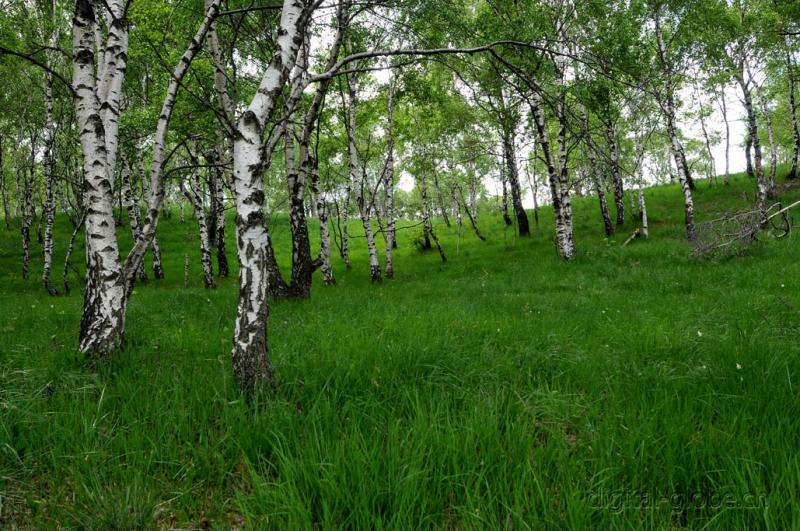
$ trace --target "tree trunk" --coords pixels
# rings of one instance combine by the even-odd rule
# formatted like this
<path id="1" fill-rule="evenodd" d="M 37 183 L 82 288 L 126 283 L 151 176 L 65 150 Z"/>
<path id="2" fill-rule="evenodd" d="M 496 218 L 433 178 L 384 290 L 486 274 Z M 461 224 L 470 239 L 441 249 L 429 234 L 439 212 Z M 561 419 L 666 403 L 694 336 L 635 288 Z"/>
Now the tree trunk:
<path id="1" fill-rule="evenodd" d="M 387 224 L 385 235 L 386 251 L 386 257 L 385 276 L 390 279 L 394 277 L 393 250 L 395 245 L 396 235 L 396 222 L 394 208 L 394 174 L 395 170 L 394 165 L 394 129 L 393 125 L 394 119 L 394 101 L 396 85 L 396 74 L 390 82 L 387 104 L 387 150 L 384 181 L 384 188 Z"/>
<path id="2" fill-rule="evenodd" d="M 530 230 L 527 215 L 523 206 L 521 189 L 517 161 L 514 135 L 513 131 L 503 131 L 503 143 L 504 157 L 507 167 L 507 179 L 510 186 L 512 203 L 517 221 L 518 231 L 520 236 L 530 236 Z"/>
<path id="3" fill-rule="evenodd" d="M 132 235 L 132 239 L 135 243 L 141 236 L 141 221 L 138 200 L 134 195 L 132 190 L 131 173 L 128 167 L 123 163 L 121 172 L 122 176 L 122 186 L 121 190 L 123 197 L 123 205 L 127 212 Z M 147 280 L 143 262 L 141 262 L 137 271 L 137 276 L 139 280 L 143 281 Z"/>
<path id="4" fill-rule="evenodd" d="M 571 259 L 576 255 L 576 251 L 574 239 L 573 216 L 568 175 L 568 155 L 567 138 L 568 120 L 565 95 L 563 91 L 559 97 L 557 109 L 559 124 L 558 137 L 559 159 L 559 168 L 558 175 L 559 183 L 558 190 L 560 194 L 561 215 L 562 217 L 561 232 L 557 234 L 558 246 L 562 251 L 562 256 L 566 259 Z M 563 85 L 563 69 L 559 81 Z"/>
<path id="5" fill-rule="evenodd" d="M 677 131 L 673 120 L 668 118 L 668 128 L 672 142 L 672 146 L 673 154 L 677 168 L 678 178 L 684 197 L 685 225 L 687 239 L 693 242 L 696 238 L 696 230 L 694 220 L 694 207 L 692 193 L 692 182 L 690 172 L 683 147 L 677 135 Z"/>
<path id="6" fill-rule="evenodd" d="M 2 202 L 5 226 L 8 231 L 11 228 L 10 221 L 9 196 L 7 187 L 6 174 L 3 156 L 3 142 L 4 138 L 0 134 L 0 199 Z"/>
<path id="7" fill-rule="evenodd" d="M 349 233 L 348 229 L 350 205 L 351 185 L 349 178 L 345 186 L 345 196 L 343 202 L 343 206 L 340 210 L 337 203 L 337 214 L 340 220 L 340 232 L 341 238 L 340 255 L 347 269 L 351 269 L 352 265 L 350 258 L 349 245 Z"/>
<path id="8" fill-rule="evenodd" d="M 571 209 L 571 204 L 562 204 L 564 196 L 561 190 L 561 177 L 554 158 L 547 130 L 539 95 L 535 93 L 529 102 L 538 139 L 544 157 L 548 175 L 548 184 L 550 189 L 555 221 L 556 245 L 559 256 L 567 260 L 574 258 L 575 254 L 575 249 L 571 225 L 565 223 L 565 209 Z M 562 129 L 563 125 L 559 132 L 559 139 L 565 133 Z M 568 190 L 566 196 L 568 199 Z"/>
<path id="9" fill-rule="evenodd" d="M 32 221 L 31 211 L 33 202 L 32 191 L 33 183 L 32 185 L 33 174 L 29 174 L 28 170 L 26 167 L 22 172 L 21 206 L 20 210 L 21 214 L 22 261 L 22 278 L 26 280 L 29 276 L 30 250 L 30 228 Z"/>
<path id="10" fill-rule="evenodd" d="M 687 239 L 693 242 L 696 238 L 696 231 L 694 221 L 694 209 L 692 191 L 695 187 L 684 149 L 679 137 L 676 123 L 676 119 L 674 87 L 669 79 L 673 72 L 673 66 L 668 56 L 668 52 L 661 29 L 660 16 L 657 15 L 654 20 L 658 47 L 658 55 L 663 71 L 667 76 L 666 94 L 660 101 L 667 123 L 667 129 L 670 140 L 673 156 L 675 160 L 678 176 L 684 199 L 685 224 Z"/>
<path id="11" fill-rule="evenodd" d="M 444 196 L 441 189 L 438 177 L 438 173 L 436 170 L 436 165 L 435 162 L 432 166 L 432 170 L 434 181 L 434 186 L 436 193 L 436 202 L 441 216 L 447 227 L 450 228 L 451 226 L 450 220 L 444 202 Z"/>
<path id="12" fill-rule="evenodd" d="M 152 151 L 150 175 L 150 195 L 146 221 L 142 230 L 142 237 L 138 239 L 125 261 L 124 268 L 125 281 L 129 290 L 134 282 L 137 268 L 143 260 L 147 249 L 154 241 L 165 193 L 163 171 L 165 163 L 165 146 L 170 120 L 178 95 L 178 90 L 193 60 L 200 51 L 207 35 L 217 15 L 221 0 L 210 0 L 204 15 L 204 19 L 178 63 L 172 72 L 158 119 Z M 183 201 L 180 201 L 181 213 L 183 218 Z"/>
<path id="13" fill-rule="evenodd" d="M 381 282 L 381 270 L 377 253 L 377 248 L 371 224 L 371 204 L 367 202 L 370 198 L 366 196 L 367 183 L 365 174 L 360 164 L 356 141 L 356 133 L 357 129 L 356 114 L 357 94 L 354 77 L 347 76 L 348 102 L 348 121 L 347 125 L 348 143 L 348 155 L 350 174 L 350 182 L 356 186 L 357 192 L 357 202 L 367 242 L 369 257 L 371 278 L 373 282 Z"/>
<path id="14" fill-rule="evenodd" d="M 160 248 L 158 241 L 156 229 L 153 235 L 152 242 L 150 247 L 152 252 L 152 263 L 153 275 L 155 279 L 165 279 Z M 145 174 L 143 160 L 143 155 L 140 150 L 137 155 L 137 162 L 138 174 L 141 182 L 142 192 L 147 205 L 151 204 L 152 198 L 152 193 Z"/>
<path id="15" fill-rule="evenodd" d="M 614 196 L 616 211 L 616 224 L 618 227 L 624 225 L 625 220 L 624 201 L 624 187 L 619 158 L 619 151 L 615 131 L 612 123 L 606 123 L 606 133 L 609 145 L 609 149 L 614 189 Z"/>
<path id="16" fill-rule="evenodd" d="M 724 185 L 730 185 L 730 152 L 731 138 L 730 123 L 728 119 L 727 106 L 724 89 L 719 92 L 719 104 L 726 131 L 725 143 L 726 141 L 725 150 L 725 170 Z"/>
<path id="17" fill-rule="evenodd" d="M 476 236 L 482 241 L 486 241 L 486 238 L 481 233 L 477 224 L 477 220 L 474 216 L 470 208 L 466 205 L 464 205 L 464 212 L 466 213 L 469 220 L 472 228 Z"/>
<path id="18" fill-rule="evenodd" d="M 211 199 L 211 213 L 212 227 L 210 231 L 212 242 L 217 251 L 218 277 L 227 278 L 230 274 L 226 250 L 225 229 L 225 215 L 224 170 L 216 165 L 221 163 L 223 159 L 224 149 L 222 139 L 218 139 L 217 144 L 212 152 L 211 160 L 215 167 L 210 168 L 210 175 L 209 184 Z"/>
<path id="19" fill-rule="evenodd" d="M 711 142 L 706 123 L 702 101 L 699 96 L 699 90 L 697 93 L 699 108 L 699 119 L 704 140 L 706 151 L 708 158 L 708 170 L 707 177 L 710 183 L 717 178 L 715 162 L 712 150 Z"/>
<path id="20" fill-rule="evenodd" d="M 84 212 L 80 217 L 74 228 L 68 243 L 64 264 L 63 273 L 63 287 L 65 295 L 70 293 L 69 274 L 69 270 L 71 266 L 71 259 L 74 249 L 75 241 L 85 221 L 86 214 Z"/>
<path id="21" fill-rule="evenodd" d="M 538 149 L 538 143 L 534 141 L 532 150 L 533 154 L 533 159 L 526 168 L 528 180 L 529 186 L 531 190 L 534 207 L 534 219 L 538 231 L 540 222 L 539 219 L 538 185 L 536 173 L 535 162 L 538 157 L 537 151 Z"/>
<path id="22" fill-rule="evenodd" d="M 644 192 L 644 188 L 642 184 L 640 184 L 639 189 L 639 200 L 640 214 L 642 226 L 642 233 L 644 238 L 647 239 L 649 236 L 648 218 L 647 214 L 645 196 Z"/>
<path id="23" fill-rule="evenodd" d="M 240 386 L 249 391 L 263 383 L 274 381 L 274 372 L 268 356 L 267 331 L 268 308 L 267 293 L 266 249 L 269 239 L 265 223 L 264 201 L 265 197 L 262 173 L 264 161 L 261 148 L 264 126 L 275 110 L 276 103 L 294 65 L 303 37 L 301 30 L 303 23 L 303 3 L 299 0 L 284 0 L 280 20 L 280 29 L 273 57 L 250 104 L 236 123 L 236 134 L 234 142 L 234 163 L 233 188 L 237 211 L 237 252 L 239 260 L 239 297 L 232 352 L 233 369 Z"/>
<path id="24" fill-rule="evenodd" d="M 420 189 L 422 206 L 423 224 L 426 240 L 431 237 L 434 241 L 443 263 L 447 261 L 445 253 L 441 244 L 433 229 L 431 218 L 431 210 L 428 198 L 428 189 L 426 175 L 424 170 L 421 171 Z M 426 244 L 430 247 L 430 241 Z"/>
<path id="25" fill-rule="evenodd" d="M 312 161 L 312 191 L 319 219 L 320 231 L 320 246 L 321 270 L 325 284 L 330 286 L 336 283 L 332 268 L 332 253 L 331 240 L 329 226 L 329 209 L 325 202 L 324 197 L 321 191 L 318 162 L 315 157 Z"/>
<path id="26" fill-rule="evenodd" d="M 791 168 L 787 178 L 794 179 L 798 176 L 798 167 L 800 164 L 800 125 L 798 122 L 798 116 L 797 107 L 798 109 L 795 74 L 795 67 L 790 50 L 787 45 L 786 50 L 787 74 L 789 86 L 789 107 L 793 138 L 793 146 Z"/>
<path id="27" fill-rule="evenodd" d="M 502 186 L 502 201 L 501 206 L 503 219 L 506 226 L 512 226 L 513 222 L 509 214 L 508 201 L 508 187 L 507 168 L 508 166 L 505 159 L 505 151 L 504 153 L 500 171 Z"/>
<path id="28" fill-rule="evenodd" d="M 591 180 L 598 198 L 606 236 L 610 236 L 614 234 L 615 229 L 610 216 L 605 190 L 605 183 L 602 182 L 602 177 L 598 178 L 597 147 L 591 135 L 589 127 L 589 115 L 587 110 L 584 106 L 583 113 L 583 117 L 582 132 L 586 140 L 589 163 L 589 171 L 591 176 Z M 612 153 L 616 150 L 612 149 Z"/>
<path id="29" fill-rule="evenodd" d="M 754 155 L 753 160 L 753 168 L 756 176 L 758 200 L 757 202 L 760 218 L 760 222 L 762 226 L 766 226 L 767 222 L 767 201 L 774 191 L 770 190 L 769 184 L 765 176 L 762 159 L 762 153 L 761 144 L 758 132 L 757 118 L 752 98 L 749 82 L 744 80 L 745 73 L 743 72 L 736 77 L 742 91 L 743 101 L 747 115 L 748 137 L 752 143 Z"/>
<path id="30" fill-rule="evenodd" d="M 307 167 L 303 167 L 303 171 L 298 171 L 295 153 L 295 133 L 293 124 L 288 120 L 283 123 L 284 135 L 284 143 L 285 165 L 288 189 L 290 209 L 290 220 L 292 239 L 292 254 L 291 295 L 298 298 L 306 298 L 310 297 L 313 269 L 304 200 L 306 185 Z"/>
<path id="31" fill-rule="evenodd" d="M 603 220 L 605 232 L 606 236 L 612 236 L 615 231 L 611 219 L 604 187 L 598 179 L 596 173 L 592 177 L 593 184 L 598 197 L 600 209 Z"/>
<path id="32" fill-rule="evenodd" d="M 746 173 L 750 178 L 754 178 L 756 175 L 754 168 L 752 150 L 753 152 L 753 139 L 749 131 L 749 125 L 748 130 L 745 137 L 745 147 L 746 169 Z"/>
<path id="33" fill-rule="evenodd" d="M 124 64 L 127 51 L 127 24 L 121 11 L 114 14 L 120 17 L 111 25 L 105 55 L 113 58 L 112 63 L 104 66 L 106 69 L 98 87 L 96 83 L 94 47 L 95 43 L 96 14 L 93 3 L 88 0 L 77 0 L 73 31 L 73 84 L 75 88 L 75 110 L 84 162 L 84 186 L 87 209 L 86 226 L 87 267 L 83 311 L 80 330 L 79 347 L 82 352 L 95 356 L 107 355 L 121 344 L 124 334 L 126 291 L 115 230 L 113 181 L 115 140 L 109 145 L 109 137 L 114 134 L 114 125 L 107 126 L 103 116 L 113 115 L 116 124 L 116 114 L 108 109 L 101 110 L 101 99 L 97 94 L 109 89 L 112 93 L 103 103 L 113 107 L 115 98 L 118 105 L 112 109 L 118 111 L 119 88 L 115 80 L 117 68 L 121 67 L 124 74 Z"/>
<path id="34" fill-rule="evenodd" d="M 205 288 L 215 288 L 211 260 L 211 242 L 210 233 L 202 197 L 200 190 L 200 181 L 197 168 L 198 162 L 193 155 L 192 162 L 195 167 L 189 179 L 190 183 L 181 182 L 181 191 L 189 202 L 193 209 L 198 226 L 200 247 L 201 262 Z"/>
<path id="35" fill-rule="evenodd" d="M 768 136 L 770 148 L 770 172 L 767 181 L 768 190 L 770 199 L 774 199 L 777 197 L 776 188 L 776 183 L 778 160 L 778 147 L 776 141 L 772 112 L 765 102 L 763 105 L 763 110 L 768 130 Z"/>

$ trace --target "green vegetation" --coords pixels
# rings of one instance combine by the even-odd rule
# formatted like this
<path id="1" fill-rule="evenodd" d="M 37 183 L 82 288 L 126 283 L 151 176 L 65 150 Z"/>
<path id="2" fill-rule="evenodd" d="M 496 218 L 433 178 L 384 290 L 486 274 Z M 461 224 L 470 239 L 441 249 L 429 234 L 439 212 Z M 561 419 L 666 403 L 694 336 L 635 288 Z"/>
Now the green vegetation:
<path id="1" fill-rule="evenodd" d="M 799 249 L 794 239 L 759 241 L 746 255 L 712 262 L 693 259 L 683 237 L 682 198 L 676 185 L 647 189 L 651 239 L 621 248 L 633 225 L 604 240 L 596 199 L 576 200 L 577 260 L 559 261 L 552 242 L 552 213 L 543 208 L 543 224 L 530 239 L 518 239 L 497 215 L 479 220 L 489 242 L 479 242 L 465 226 L 460 243 L 452 229 L 438 228 L 451 261 L 441 264 L 435 250 L 422 255 L 411 245 L 419 228 L 400 230 L 395 280 L 371 285 L 364 241 L 353 239 L 354 268 L 346 272 L 336 259 L 337 287 L 324 287 L 316 276 L 311 301 L 277 301 L 270 307 L 270 347 L 279 385 L 246 401 L 232 377 L 230 350 L 237 285 L 235 276 L 203 290 L 194 220 L 163 219 L 159 234 L 168 279 L 138 285 L 129 307 L 126 348 L 94 368 L 75 349 L 82 303 L 77 280 L 71 296 L 48 298 L 37 278 L 41 265 L 36 244 L 31 280 L 21 281 L 17 230 L 0 233 L 0 527 L 153 528 L 477 528 L 631 528 L 788 529 L 800 526 L 794 500 L 800 488 L 800 411 L 800 322 Z M 753 203 L 753 181 L 740 176 L 728 188 L 699 182 L 695 200 L 700 218 Z M 65 218 L 56 220 L 57 265 L 70 231 Z M 288 258 L 289 231 L 278 229 L 273 234 L 280 258 Z M 183 255 L 191 257 L 191 286 L 183 289 Z M 798 198 L 798 192 L 784 191 L 782 199 Z M 79 241 L 74 262 L 82 261 Z"/>

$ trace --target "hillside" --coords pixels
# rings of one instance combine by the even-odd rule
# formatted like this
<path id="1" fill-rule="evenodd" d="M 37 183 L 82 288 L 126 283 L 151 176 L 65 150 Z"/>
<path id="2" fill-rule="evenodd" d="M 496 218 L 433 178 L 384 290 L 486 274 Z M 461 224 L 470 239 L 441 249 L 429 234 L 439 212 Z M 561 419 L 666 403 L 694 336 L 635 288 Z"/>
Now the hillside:
<path id="1" fill-rule="evenodd" d="M 400 230 L 394 280 L 370 284 L 364 239 L 353 238 L 354 269 L 347 271 L 335 257 L 336 287 L 324 287 L 316 275 L 311 301 L 276 301 L 270 308 L 270 353 L 278 374 L 279 387 L 248 402 L 238 390 L 229 363 L 237 290 L 235 275 L 208 291 L 202 285 L 194 220 L 163 219 L 159 231 L 167 278 L 138 285 L 129 308 L 126 349 L 96 368 L 75 352 L 81 305 L 80 284 L 73 272 L 71 295 L 49 298 L 40 284 L 41 250 L 35 242 L 31 280 L 20 279 L 18 230 L 0 232 L 0 527 L 167 528 L 488 528 L 794 528 L 800 525 L 793 500 L 800 487 L 800 396 L 800 248 L 795 237 L 757 242 L 745 255 L 714 261 L 693 259 L 683 238 L 682 199 L 676 185 L 647 189 L 651 239 L 621 246 L 636 226 L 630 222 L 614 238 L 605 239 L 595 198 L 575 200 L 577 260 L 559 261 L 552 242 L 552 212 L 545 208 L 532 238 L 522 240 L 495 215 L 482 213 L 478 223 L 489 241 L 481 243 L 465 225 L 460 240 L 453 229 L 437 226 L 450 261 L 442 265 L 436 252 L 421 253 L 411 244 L 419 229 Z M 754 182 L 739 175 L 728 188 L 699 181 L 695 205 L 700 222 L 753 201 Z M 285 220 L 277 219 L 273 235 L 281 260 L 289 260 L 289 233 Z M 71 228 L 61 216 L 56 223 L 56 279 Z M 183 256 L 191 257 L 191 286 L 183 288 Z M 128 228 L 119 230 L 123 247 L 131 245 Z M 787 189 L 780 199 L 798 199 L 800 190 Z M 73 262 L 81 263 L 81 239 Z"/>

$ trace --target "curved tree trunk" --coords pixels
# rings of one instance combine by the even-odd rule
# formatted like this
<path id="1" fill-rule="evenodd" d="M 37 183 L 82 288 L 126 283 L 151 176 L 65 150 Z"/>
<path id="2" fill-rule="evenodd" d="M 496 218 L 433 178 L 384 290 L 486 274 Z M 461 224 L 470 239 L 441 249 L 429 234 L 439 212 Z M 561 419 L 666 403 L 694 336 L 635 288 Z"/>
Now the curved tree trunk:
<path id="1" fill-rule="evenodd" d="M 146 220 L 142 229 L 142 237 L 138 239 L 125 261 L 124 268 L 125 280 L 130 290 L 134 282 L 136 271 L 143 259 L 147 249 L 152 243 L 155 237 L 165 193 L 165 186 L 163 175 L 165 160 L 165 143 L 173 109 L 177 100 L 178 90 L 192 62 L 201 49 L 204 41 L 218 13 L 221 0 L 210 0 L 201 24 L 171 75 L 159 116 L 152 151 L 150 177 L 150 195 Z M 181 211 L 183 217 L 183 202 L 180 201 Z"/>
<path id="2" fill-rule="evenodd" d="M 654 22 L 656 33 L 659 59 L 664 73 L 668 76 L 667 84 L 664 97 L 659 99 L 665 118 L 673 156 L 675 161 L 679 180 L 684 199 L 685 227 L 688 241 L 696 240 L 696 230 L 694 220 L 694 206 L 692 192 L 695 186 L 687 160 L 683 146 L 680 140 L 676 123 L 675 97 L 673 84 L 669 79 L 673 72 L 674 68 L 669 58 L 668 50 L 662 32 L 660 16 L 656 15 Z"/>
<path id="3" fill-rule="evenodd" d="M 588 148 L 589 170 L 591 176 L 591 180 L 598 198 L 606 236 L 614 235 L 615 229 L 610 216 L 605 190 L 605 183 L 602 182 L 602 176 L 598 177 L 597 151 L 597 147 L 591 135 L 589 128 L 589 115 L 587 110 L 584 106 L 583 115 L 582 131 Z"/>
<path id="4" fill-rule="evenodd" d="M 63 270 L 63 288 L 65 294 L 69 294 L 70 290 L 69 277 L 69 270 L 71 266 L 71 259 L 74 249 L 75 241 L 85 221 L 86 214 L 84 212 L 80 217 L 74 228 L 68 243 Z"/>
<path id="5" fill-rule="evenodd" d="M 268 308 L 267 297 L 268 277 L 266 269 L 268 234 L 265 222 L 264 201 L 262 137 L 264 126 L 275 110 L 276 104 L 294 64 L 302 41 L 303 3 L 299 0 L 284 0 L 281 13 L 279 34 L 274 55 L 250 104 L 236 123 L 236 134 L 234 142 L 234 163 L 233 186 L 237 212 L 237 253 L 239 261 L 239 297 L 233 342 L 232 361 L 235 375 L 242 389 L 251 390 L 263 383 L 274 381 L 274 372 L 268 356 L 267 331 Z"/>

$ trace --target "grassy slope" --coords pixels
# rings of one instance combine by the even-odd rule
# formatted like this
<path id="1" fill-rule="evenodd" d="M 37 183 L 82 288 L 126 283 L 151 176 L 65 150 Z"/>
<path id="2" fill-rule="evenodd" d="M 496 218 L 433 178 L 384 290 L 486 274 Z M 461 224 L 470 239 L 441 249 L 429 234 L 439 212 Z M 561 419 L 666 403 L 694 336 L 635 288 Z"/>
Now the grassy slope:
<path id="1" fill-rule="evenodd" d="M 168 279 L 138 287 L 128 313 L 128 348 L 94 373 L 74 351 L 81 301 L 79 293 L 48 299 L 37 280 L 20 280 L 18 233 L 0 233 L 0 525 L 120 528 L 227 526 L 384 528 L 621 527 L 800 528 L 800 517 L 791 502 L 800 488 L 798 393 L 800 389 L 799 249 L 796 240 L 762 242 L 743 257 L 717 262 L 693 261 L 682 238 L 680 193 L 672 186 L 648 190 L 652 240 L 619 247 L 634 226 L 605 241 L 595 200 L 576 201 L 576 233 L 581 256 L 571 264 L 557 260 L 551 240 L 550 212 L 543 212 L 543 227 L 531 240 L 520 240 L 489 215 L 480 220 L 490 241 L 482 244 L 466 231 L 457 249 L 455 236 L 440 228 L 451 262 L 441 265 L 435 252 L 421 255 L 409 245 L 417 229 L 401 232 L 396 281 L 370 286 L 363 240 L 354 241 L 355 268 L 347 273 L 336 261 L 337 287 L 315 286 L 312 301 L 275 303 L 271 308 L 270 343 L 281 387 L 248 407 L 235 389 L 228 356 L 237 291 L 235 278 L 222 281 L 215 292 L 202 289 L 193 221 L 167 220 L 160 232 Z M 696 197 L 701 218 L 741 204 L 744 190 L 752 197 L 753 182 L 740 178 L 726 189 L 701 185 Z M 192 287 L 183 290 L 183 253 L 192 257 Z M 277 246 L 287 250 L 287 229 L 276 231 Z M 60 226 L 57 241 L 63 246 L 69 227 Z"/>

